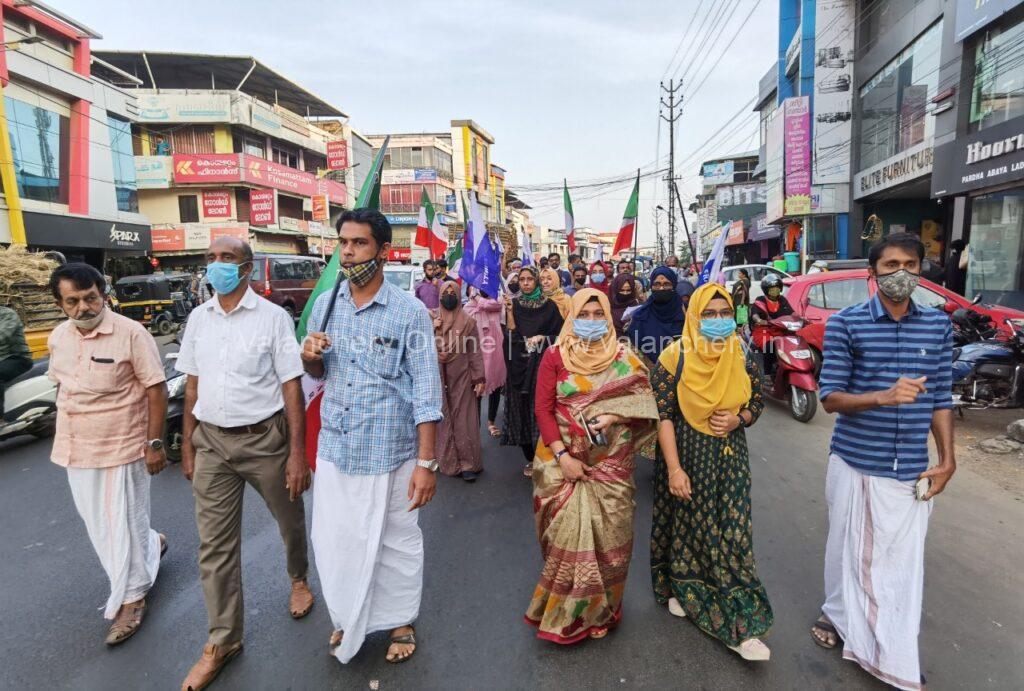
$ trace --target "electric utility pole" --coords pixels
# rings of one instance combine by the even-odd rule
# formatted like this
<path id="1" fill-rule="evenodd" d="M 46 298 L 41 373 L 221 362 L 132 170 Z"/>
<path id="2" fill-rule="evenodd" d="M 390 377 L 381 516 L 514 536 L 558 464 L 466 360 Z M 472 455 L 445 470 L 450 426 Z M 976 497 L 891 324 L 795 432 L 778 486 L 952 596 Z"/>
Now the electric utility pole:
<path id="1" fill-rule="evenodd" d="M 669 124 L 669 155 L 668 172 L 665 179 L 667 183 L 668 193 L 668 204 L 667 208 L 668 222 L 668 245 L 670 254 L 675 254 L 675 195 L 674 146 L 674 124 L 681 116 L 682 97 L 676 98 L 677 91 L 681 89 L 682 84 L 671 79 L 667 88 L 664 83 L 660 83 L 661 91 L 667 94 L 668 101 L 667 104 L 664 97 L 660 97 L 659 116 Z M 668 117 L 662 110 L 667 109 Z"/>

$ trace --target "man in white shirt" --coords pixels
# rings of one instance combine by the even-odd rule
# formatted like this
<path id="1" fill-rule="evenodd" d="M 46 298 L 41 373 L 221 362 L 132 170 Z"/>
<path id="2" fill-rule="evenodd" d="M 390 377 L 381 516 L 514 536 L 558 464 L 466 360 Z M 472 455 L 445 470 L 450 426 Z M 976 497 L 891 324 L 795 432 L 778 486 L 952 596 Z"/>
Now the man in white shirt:
<path id="1" fill-rule="evenodd" d="M 188 321 L 175 367 L 188 376 L 186 385 L 182 471 L 194 486 L 196 520 L 200 539 L 198 560 L 209 620 L 209 637 L 202 656 L 183 681 L 182 691 L 195 691 L 206 687 L 229 660 L 242 650 L 243 600 L 241 585 L 241 520 L 243 491 L 247 482 L 260 493 L 277 522 L 285 545 L 292 590 L 289 605 L 292 618 L 304 617 L 314 605 L 306 581 L 308 566 L 305 518 L 301 494 L 310 486 L 310 472 L 304 456 L 304 406 L 300 380 L 303 368 L 292 321 L 283 309 L 256 295 L 248 286 L 254 259 L 248 244 L 233 237 L 215 239 L 207 252 L 207 277 L 217 296 L 193 310 Z"/>

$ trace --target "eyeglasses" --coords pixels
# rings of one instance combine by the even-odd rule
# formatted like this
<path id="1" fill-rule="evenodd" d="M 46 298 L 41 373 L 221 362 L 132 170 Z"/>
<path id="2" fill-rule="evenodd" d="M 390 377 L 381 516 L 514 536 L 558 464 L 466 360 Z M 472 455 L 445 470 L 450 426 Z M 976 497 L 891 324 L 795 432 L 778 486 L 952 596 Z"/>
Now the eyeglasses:
<path id="1" fill-rule="evenodd" d="M 700 318 L 705 319 L 721 318 L 728 319 L 735 317 L 735 311 L 732 309 L 724 309 L 719 311 L 711 310 L 705 310 L 700 313 Z"/>

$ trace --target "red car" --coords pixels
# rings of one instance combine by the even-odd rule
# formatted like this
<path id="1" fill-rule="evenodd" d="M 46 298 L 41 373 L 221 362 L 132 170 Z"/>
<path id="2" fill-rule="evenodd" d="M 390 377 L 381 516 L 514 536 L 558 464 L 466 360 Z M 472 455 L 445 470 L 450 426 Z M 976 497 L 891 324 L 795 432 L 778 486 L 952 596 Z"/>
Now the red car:
<path id="1" fill-rule="evenodd" d="M 820 363 L 824 337 L 825 323 L 832 314 L 846 307 L 863 302 L 873 296 L 876 290 L 876 283 L 869 278 L 867 269 L 822 272 L 783 279 L 788 287 L 785 296 L 796 313 L 810 323 L 800 332 L 815 351 L 814 356 L 816 363 Z M 950 313 L 961 307 L 969 307 L 971 301 L 941 286 L 922 278 L 919 285 L 912 294 L 912 299 L 919 305 L 935 308 Z M 972 308 L 991 317 L 993 326 L 999 328 L 999 338 L 1012 336 L 1012 330 L 1007 321 L 1012 319 L 1017 328 L 1024 328 L 1024 312 L 1006 307 L 989 305 L 981 303 Z"/>

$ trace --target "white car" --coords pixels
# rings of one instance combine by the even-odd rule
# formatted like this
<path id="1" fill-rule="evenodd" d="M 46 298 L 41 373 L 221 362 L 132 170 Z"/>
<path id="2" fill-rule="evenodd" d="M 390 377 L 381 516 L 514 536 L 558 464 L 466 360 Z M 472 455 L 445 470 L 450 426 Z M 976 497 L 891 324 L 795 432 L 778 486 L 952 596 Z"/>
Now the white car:
<path id="1" fill-rule="evenodd" d="M 762 295 L 760 283 L 767 273 L 773 273 L 784 279 L 792 277 L 788 273 L 763 264 L 745 264 L 743 265 L 728 266 L 723 269 L 723 273 L 726 287 L 731 292 L 735 284 L 739 277 L 739 270 L 745 269 L 751 278 L 750 300 L 752 302 Z"/>
<path id="2" fill-rule="evenodd" d="M 415 290 L 418 283 L 422 281 L 424 276 L 422 267 L 413 265 L 397 264 L 386 264 L 384 268 L 384 276 L 387 281 L 402 290 L 407 292 L 411 295 L 415 296 Z"/>

